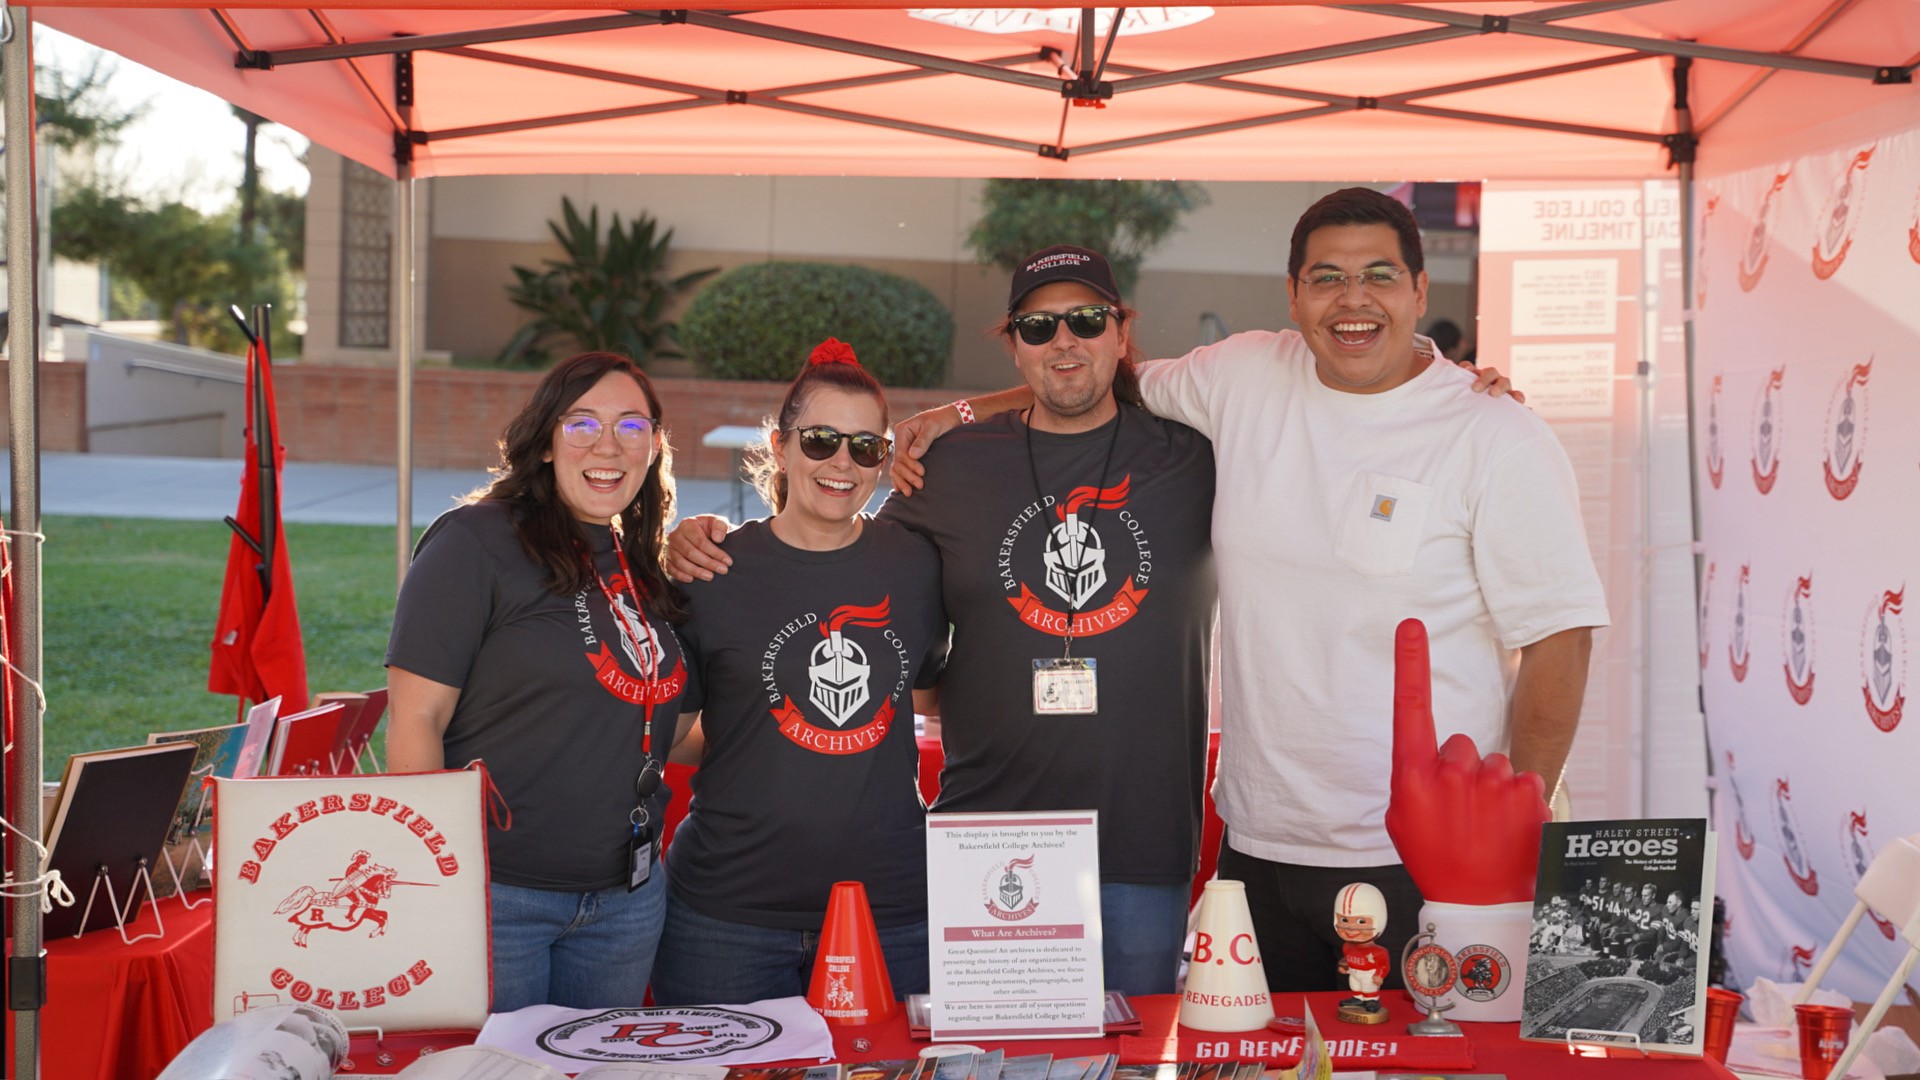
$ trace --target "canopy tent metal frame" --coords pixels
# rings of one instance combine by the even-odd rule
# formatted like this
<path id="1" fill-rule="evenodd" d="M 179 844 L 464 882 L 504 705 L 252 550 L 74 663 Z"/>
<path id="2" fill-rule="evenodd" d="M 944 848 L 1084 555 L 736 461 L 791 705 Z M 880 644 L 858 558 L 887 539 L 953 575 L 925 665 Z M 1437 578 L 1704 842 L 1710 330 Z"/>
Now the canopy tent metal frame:
<path id="1" fill-rule="evenodd" d="M 1662 146 L 1679 177 L 1683 219 L 1691 221 L 1693 165 L 1700 140 L 1746 102 L 1771 76 L 1788 71 L 1881 85 L 1911 84 L 1920 56 L 1878 65 L 1799 55 L 1816 34 L 1862 0 L 1834 0 L 1778 53 L 1565 26 L 1581 17 L 1678 0 L 1589 0 L 1507 17 L 1410 4 L 1326 5 L 1431 26 L 1329 45 L 1167 70 L 1113 62 L 1120 9 L 1103 44 L 1096 31 L 1095 9 L 1082 9 L 1071 61 L 1052 47 L 978 61 L 964 60 L 755 22 L 750 11 L 663 9 L 409 37 L 351 41 L 322 8 L 305 9 L 317 43 L 293 48 L 257 49 L 228 8 L 203 8 L 232 42 L 238 67 L 260 73 L 306 64 L 338 63 L 391 129 L 399 236 L 395 264 L 397 351 L 397 576 L 404 576 L 410 553 L 416 208 L 414 148 L 481 136 L 725 106 L 750 106 L 1006 149 L 1012 174 L 1033 157 L 1059 161 L 1356 111 L 1377 111 Z M 676 82 L 634 73 L 511 55 L 483 48 L 490 44 L 672 25 L 689 25 L 900 65 L 900 71 L 753 89 Z M 9 701 L 17 726 L 9 779 L 9 820 L 30 836 L 40 831 L 41 715 L 41 580 L 37 364 L 9 365 L 14 611 L 9 662 L 17 673 Z M 608 110 L 526 117 L 431 131 L 414 127 L 413 106 L 421 88 L 412 58 L 423 51 L 680 95 L 679 99 Z M 1531 35 L 1617 50 L 1607 55 L 1369 96 L 1245 81 L 1241 76 L 1338 58 L 1380 54 L 1445 40 L 1488 35 Z M 1672 130 L 1637 130 L 1444 107 L 1423 101 L 1469 90 L 1527 83 L 1620 64 L 1673 62 Z M 1040 105 L 1059 109 L 1059 135 L 1049 144 L 910 117 L 837 109 L 790 99 L 831 90 L 912 81 L 936 75 L 962 75 L 1031 91 Z M 1303 108 L 1075 144 L 1066 138 L 1073 107 L 1182 85 L 1299 101 Z M 15 1076 L 38 1076 L 39 1014 L 46 986 L 39 907 L 29 902 L 14 904 L 15 957 L 8 968 Z M 8 7 L 4 49 L 5 116 L 8 131 L 33 131 L 31 20 L 28 8 Z M 5 155 L 9 263 L 31 267 L 36 257 L 32 139 L 25 152 Z M 1752 67 L 1747 81 L 1696 125 L 1687 102 L 1688 68 L 1697 59 Z M 1682 230 L 1688 408 L 1692 411 L 1694 238 L 1691 227 Z M 9 320 L 9 356 L 38 357 L 37 317 Z M 9 275 L 10 309 L 38 313 L 37 276 Z M 38 877 L 36 853 L 20 844 L 12 861 L 16 881 Z M 390 71 L 367 66 L 376 58 L 390 58 Z M 391 78 L 391 98 L 375 85 Z M 1693 519 L 1699 531 L 1698 483 Z"/>

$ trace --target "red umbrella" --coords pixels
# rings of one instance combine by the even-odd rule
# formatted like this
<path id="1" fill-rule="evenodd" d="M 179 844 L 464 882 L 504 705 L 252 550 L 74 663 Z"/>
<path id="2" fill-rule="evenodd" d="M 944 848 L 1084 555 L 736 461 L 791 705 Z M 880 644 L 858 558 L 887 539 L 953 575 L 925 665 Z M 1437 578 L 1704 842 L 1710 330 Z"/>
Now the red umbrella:
<path id="1" fill-rule="evenodd" d="M 247 398 L 251 406 L 240 498 L 235 516 L 225 519 L 233 532 L 212 651 L 208 690 L 230 694 L 258 703 L 279 695 L 282 714 L 305 710 L 308 699 L 306 670 L 291 567 L 281 521 L 280 474 L 286 452 L 278 441 L 265 312 L 257 308 L 258 334 L 240 320 L 249 337 Z"/>

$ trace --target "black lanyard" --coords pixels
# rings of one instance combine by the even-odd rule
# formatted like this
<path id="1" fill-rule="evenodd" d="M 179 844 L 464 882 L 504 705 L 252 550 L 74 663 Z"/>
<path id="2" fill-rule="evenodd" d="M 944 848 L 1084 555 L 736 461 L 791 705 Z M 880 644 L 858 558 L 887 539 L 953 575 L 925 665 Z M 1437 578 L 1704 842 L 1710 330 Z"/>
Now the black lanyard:
<path id="1" fill-rule="evenodd" d="M 1026 452 L 1037 503 L 1044 511 L 1046 503 L 1037 468 L 1037 462 L 1033 451 L 1032 434 L 1033 409 L 1028 410 L 1025 438 Z M 1116 405 L 1116 416 L 1096 490 L 1103 493 L 1106 489 L 1112 460 L 1125 410 Z M 1075 619 L 1081 607 L 1081 602 L 1069 600 L 1067 609 L 1066 629 L 1063 635 L 1064 655 L 1070 659 Z M 1096 498 L 1085 522 L 1087 531 L 1091 535 L 1100 506 L 1100 500 Z"/>

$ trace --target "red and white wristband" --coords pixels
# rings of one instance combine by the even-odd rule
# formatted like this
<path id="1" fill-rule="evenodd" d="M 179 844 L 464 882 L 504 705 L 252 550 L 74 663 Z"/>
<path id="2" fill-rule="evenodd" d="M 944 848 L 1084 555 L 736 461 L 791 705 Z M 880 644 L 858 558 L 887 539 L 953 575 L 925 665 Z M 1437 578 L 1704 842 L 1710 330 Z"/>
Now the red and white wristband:
<path id="1" fill-rule="evenodd" d="M 976 421 L 974 410 L 966 399 L 960 399 L 951 403 L 950 407 L 954 408 L 958 415 L 962 424 L 970 425 Z"/>

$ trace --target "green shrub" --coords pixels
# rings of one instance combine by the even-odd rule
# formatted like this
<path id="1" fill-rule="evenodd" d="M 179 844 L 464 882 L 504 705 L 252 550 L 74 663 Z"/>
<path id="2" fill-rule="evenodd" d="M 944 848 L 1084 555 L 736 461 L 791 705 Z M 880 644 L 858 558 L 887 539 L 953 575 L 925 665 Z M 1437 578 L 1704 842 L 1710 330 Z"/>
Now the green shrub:
<path id="1" fill-rule="evenodd" d="M 945 374 L 955 330 L 952 315 L 931 291 L 908 278 L 860 266 L 778 261 L 743 266 L 726 273 L 699 292 L 682 317 L 678 331 L 702 374 L 717 378 L 786 381 L 794 376 L 815 345 L 830 336 L 852 344 L 862 364 L 884 385 L 903 387 L 934 386 Z"/>

